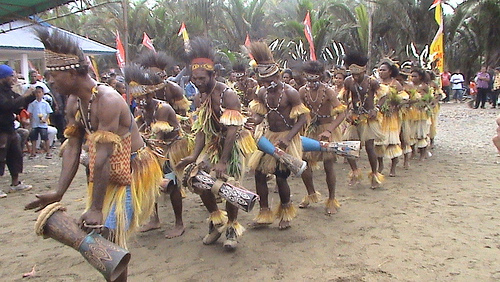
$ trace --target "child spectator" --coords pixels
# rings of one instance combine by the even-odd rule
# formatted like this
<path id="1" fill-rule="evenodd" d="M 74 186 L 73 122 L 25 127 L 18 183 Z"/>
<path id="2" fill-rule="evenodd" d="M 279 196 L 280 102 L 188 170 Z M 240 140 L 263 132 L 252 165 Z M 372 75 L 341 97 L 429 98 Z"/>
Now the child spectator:
<path id="1" fill-rule="evenodd" d="M 43 87 L 37 86 L 35 90 L 36 100 L 30 103 L 27 110 L 30 114 L 30 123 L 32 128 L 30 134 L 29 139 L 32 143 L 32 149 L 30 159 L 34 158 L 36 155 L 36 141 L 39 135 L 44 142 L 44 147 L 46 154 L 46 159 L 51 159 L 52 155 L 50 152 L 50 148 L 48 140 L 48 120 L 49 114 L 53 112 L 49 104 L 43 98 L 44 94 Z"/>

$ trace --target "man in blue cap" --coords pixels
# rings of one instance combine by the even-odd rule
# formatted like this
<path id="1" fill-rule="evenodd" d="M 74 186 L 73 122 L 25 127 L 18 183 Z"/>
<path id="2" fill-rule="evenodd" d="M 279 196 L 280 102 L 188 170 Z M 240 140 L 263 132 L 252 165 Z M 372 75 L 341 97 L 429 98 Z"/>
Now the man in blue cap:
<path id="1" fill-rule="evenodd" d="M 14 73 L 13 69 L 6 65 L 0 65 L 0 176 L 3 176 L 6 164 L 8 168 L 12 179 L 10 188 L 8 192 L 23 191 L 31 189 L 32 186 L 24 184 L 19 180 L 19 173 L 22 173 L 23 167 L 23 156 L 19 137 L 15 130 L 14 126 L 15 114 L 19 114 L 20 111 L 35 99 L 34 93 L 34 89 L 30 89 L 22 96 L 11 90 L 14 83 Z M 0 189 L 0 198 L 7 197 L 6 193 Z"/>

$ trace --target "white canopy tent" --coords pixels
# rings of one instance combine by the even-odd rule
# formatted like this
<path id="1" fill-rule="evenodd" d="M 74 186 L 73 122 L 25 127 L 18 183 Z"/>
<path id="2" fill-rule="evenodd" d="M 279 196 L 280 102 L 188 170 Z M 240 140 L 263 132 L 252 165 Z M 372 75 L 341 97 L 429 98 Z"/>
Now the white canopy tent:
<path id="1" fill-rule="evenodd" d="M 20 73 L 26 78 L 28 77 L 29 67 L 28 59 L 44 59 L 44 49 L 43 45 L 36 37 L 33 30 L 33 23 L 26 20 L 19 20 L 0 25 L 0 61 L 9 61 L 9 65 L 14 65 L 13 62 L 20 59 Z M 110 47 L 92 40 L 44 23 L 44 25 L 68 34 L 72 37 L 75 38 L 86 55 L 116 54 L 116 49 Z"/>

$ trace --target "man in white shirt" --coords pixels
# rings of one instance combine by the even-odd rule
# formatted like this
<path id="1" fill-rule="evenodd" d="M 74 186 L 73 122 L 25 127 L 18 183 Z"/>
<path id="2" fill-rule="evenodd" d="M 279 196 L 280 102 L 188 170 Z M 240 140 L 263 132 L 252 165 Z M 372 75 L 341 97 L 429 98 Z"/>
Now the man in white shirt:
<path id="1" fill-rule="evenodd" d="M 452 99 L 456 100 L 455 101 L 455 102 L 462 101 L 463 99 L 463 90 L 464 92 L 463 84 L 464 80 L 465 82 L 463 75 L 460 71 L 461 70 L 456 70 L 452 75 L 450 79 L 450 82 L 452 86 Z"/>
<path id="2" fill-rule="evenodd" d="M 23 85 L 23 91 L 25 92 L 31 87 L 35 87 L 39 86 L 42 87 L 43 91 L 43 94 L 50 94 L 50 90 L 46 84 L 38 80 L 37 77 L 38 74 L 36 70 L 30 70 L 29 73 L 29 82 Z"/>

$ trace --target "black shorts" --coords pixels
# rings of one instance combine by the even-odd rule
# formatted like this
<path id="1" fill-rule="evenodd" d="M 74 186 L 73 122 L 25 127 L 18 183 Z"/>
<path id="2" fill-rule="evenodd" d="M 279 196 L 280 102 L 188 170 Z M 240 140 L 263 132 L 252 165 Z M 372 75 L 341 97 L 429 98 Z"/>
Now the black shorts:
<path id="1" fill-rule="evenodd" d="M 0 176 L 3 176 L 4 174 L 5 165 L 7 164 L 11 175 L 16 175 L 23 172 L 23 157 L 19 135 L 15 132 L 10 133 L 0 133 Z"/>
<path id="2" fill-rule="evenodd" d="M 48 139 L 48 128 L 44 128 L 36 127 L 31 130 L 29 137 L 29 141 L 37 141 L 39 134 L 41 138 L 41 140 L 47 141 Z"/>

